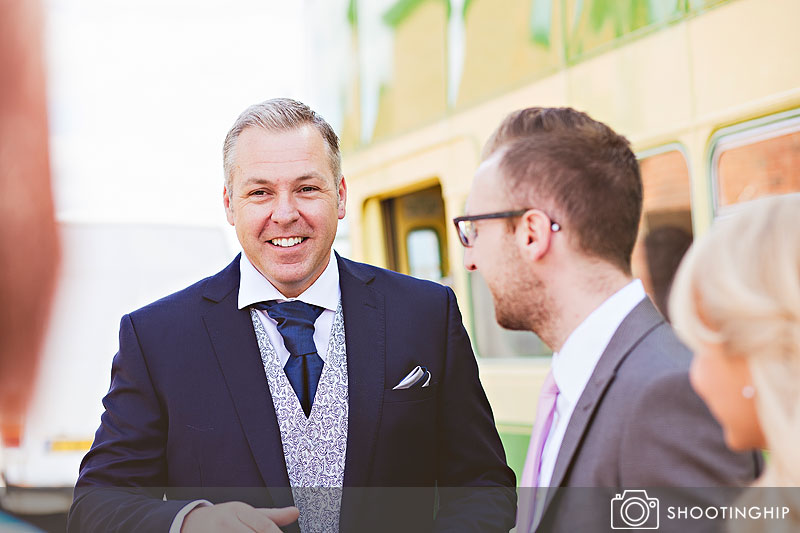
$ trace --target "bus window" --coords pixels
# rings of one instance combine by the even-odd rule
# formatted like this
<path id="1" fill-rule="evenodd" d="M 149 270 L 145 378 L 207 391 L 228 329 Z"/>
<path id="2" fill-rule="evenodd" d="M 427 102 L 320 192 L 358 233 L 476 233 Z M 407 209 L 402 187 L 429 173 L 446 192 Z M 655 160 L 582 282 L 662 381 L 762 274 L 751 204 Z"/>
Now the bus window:
<path id="1" fill-rule="evenodd" d="M 712 175 L 714 179 L 714 198 L 718 213 L 728 206 L 766 196 L 800 191 L 800 108 L 791 112 L 746 123 L 721 131 L 712 150 Z"/>
<path id="2" fill-rule="evenodd" d="M 641 279 L 646 291 L 662 313 L 667 316 L 666 303 L 674 274 L 685 252 L 692 241 L 691 190 L 688 164 L 679 144 L 669 144 L 639 154 L 643 188 L 643 214 L 639 232 L 632 258 L 632 269 L 635 276 Z"/>
<path id="3" fill-rule="evenodd" d="M 415 277 L 439 282 L 442 279 L 440 243 L 438 234 L 433 228 L 422 228 L 413 230 L 408 233 L 406 246 L 407 250 L 410 274 Z"/>

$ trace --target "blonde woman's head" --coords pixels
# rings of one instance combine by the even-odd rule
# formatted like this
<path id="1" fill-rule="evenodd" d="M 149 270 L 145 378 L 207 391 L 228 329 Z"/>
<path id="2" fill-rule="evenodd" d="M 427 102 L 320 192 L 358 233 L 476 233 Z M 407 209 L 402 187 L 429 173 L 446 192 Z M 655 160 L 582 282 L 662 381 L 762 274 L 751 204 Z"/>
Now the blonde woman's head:
<path id="1" fill-rule="evenodd" d="M 758 200 L 717 221 L 689 250 L 676 275 L 669 304 L 674 326 L 682 338 L 696 353 L 691 372 L 692 384 L 724 427 L 727 444 L 734 449 L 766 447 L 772 451 L 771 472 L 790 484 L 800 482 L 800 392 L 800 193 Z"/>

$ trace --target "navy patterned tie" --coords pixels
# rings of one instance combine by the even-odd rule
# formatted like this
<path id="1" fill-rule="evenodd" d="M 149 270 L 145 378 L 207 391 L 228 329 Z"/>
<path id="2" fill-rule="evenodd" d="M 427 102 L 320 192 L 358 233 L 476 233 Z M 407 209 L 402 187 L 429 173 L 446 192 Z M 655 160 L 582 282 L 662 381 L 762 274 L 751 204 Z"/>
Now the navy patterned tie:
<path id="1" fill-rule="evenodd" d="M 266 311 L 272 319 L 276 321 L 278 330 L 284 340 L 285 346 L 290 353 L 290 357 L 284 368 L 285 373 L 299 400 L 306 417 L 310 416 L 311 409 L 324 363 L 318 353 L 313 338 L 315 321 L 323 311 L 322 307 L 295 300 L 281 303 L 275 301 L 259 302 L 251 306 L 257 309 Z"/>

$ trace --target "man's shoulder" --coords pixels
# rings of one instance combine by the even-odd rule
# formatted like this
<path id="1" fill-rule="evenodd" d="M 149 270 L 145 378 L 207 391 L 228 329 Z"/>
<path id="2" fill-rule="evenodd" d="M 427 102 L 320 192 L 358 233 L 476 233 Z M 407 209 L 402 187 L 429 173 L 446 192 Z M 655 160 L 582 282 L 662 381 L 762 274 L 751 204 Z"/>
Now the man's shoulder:
<path id="1" fill-rule="evenodd" d="M 210 303 L 217 302 L 226 297 L 238 287 L 239 277 L 238 256 L 221 271 L 198 281 L 185 288 L 161 298 L 130 313 L 133 318 L 156 317 L 162 317 L 166 315 L 184 314 L 203 309 Z"/>
<path id="2" fill-rule="evenodd" d="M 629 350 L 616 369 L 615 379 L 616 385 L 631 389 L 641 389 L 666 380 L 688 380 L 688 373 L 692 357 L 692 353 L 680 340 L 672 328 L 647 300 L 639 309 L 634 309 L 627 319 L 638 321 L 627 334 L 631 336 Z M 628 325 L 624 320 L 617 332 L 620 333 Z"/>
<path id="3" fill-rule="evenodd" d="M 340 274 L 341 279 L 342 271 L 359 279 L 365 283 L 372 285 L 382 292 L 403 294 L 414 293 L 446 296 L 447 288 L 439 283 L 414 277 L 372 265 L 358 262 L 339 256 Z"/>
<path id="4" fill-rule="evenodd" d="M 671 326 L 662 318 L 648 324 L 639 331 L 636 338 L 631 332 L 626 353 L 614 355 L 620 358 L 612 374 L 608 388 L 602 399 L 602 410 L 606 424 L 601 424 L 600 431 L 622 435 L 623 428 L 639 427 L 665 418 L 669 412 L 671 416 L 685 417 L 701 410 L 701 404 L 692 391 L 689 379 L 689 370 L 692 354 L 678 338 Z M 654 412 L 659 414 L 654 418 Z"/>
<path id="5" fill-rule="evenodd" d="M 688 372 L 692 357 L 692 353 L 679 339 L 670 325 L 666 322 L 662 322 L 641 338 L 637 345 L 633 347 L 629 356 L 623 364 L 620 369 L 637 373 L 646 373 L 650 375 L 659 374 L 683 373 Z"/>

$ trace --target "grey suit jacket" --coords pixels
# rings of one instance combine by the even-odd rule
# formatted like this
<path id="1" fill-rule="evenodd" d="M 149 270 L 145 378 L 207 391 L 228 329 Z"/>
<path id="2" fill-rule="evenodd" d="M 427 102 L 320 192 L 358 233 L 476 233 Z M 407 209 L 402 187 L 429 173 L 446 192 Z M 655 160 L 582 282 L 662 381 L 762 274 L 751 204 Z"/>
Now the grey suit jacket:
<path id="1" fill-rule="evenodd" d="M 570 419 L 557 459 L 537 531 L 609 531 L 610 501 L 616 488 L 677 487 L 734 487 L 748 484 L 758 476 L 762 466 L 760 453 L 733 453 L 724 444 L 722 429 L 690 386 L 688 371 L 692 356 L 650 301 L 647 297 L 622 321 L 601 357 Z M 683 495 L 687 504 L 724 504 L 730 492 L 711 490 L 697 490 Z M 565 489 L 563 487 L 606 487 L 606 491 Z"/>

